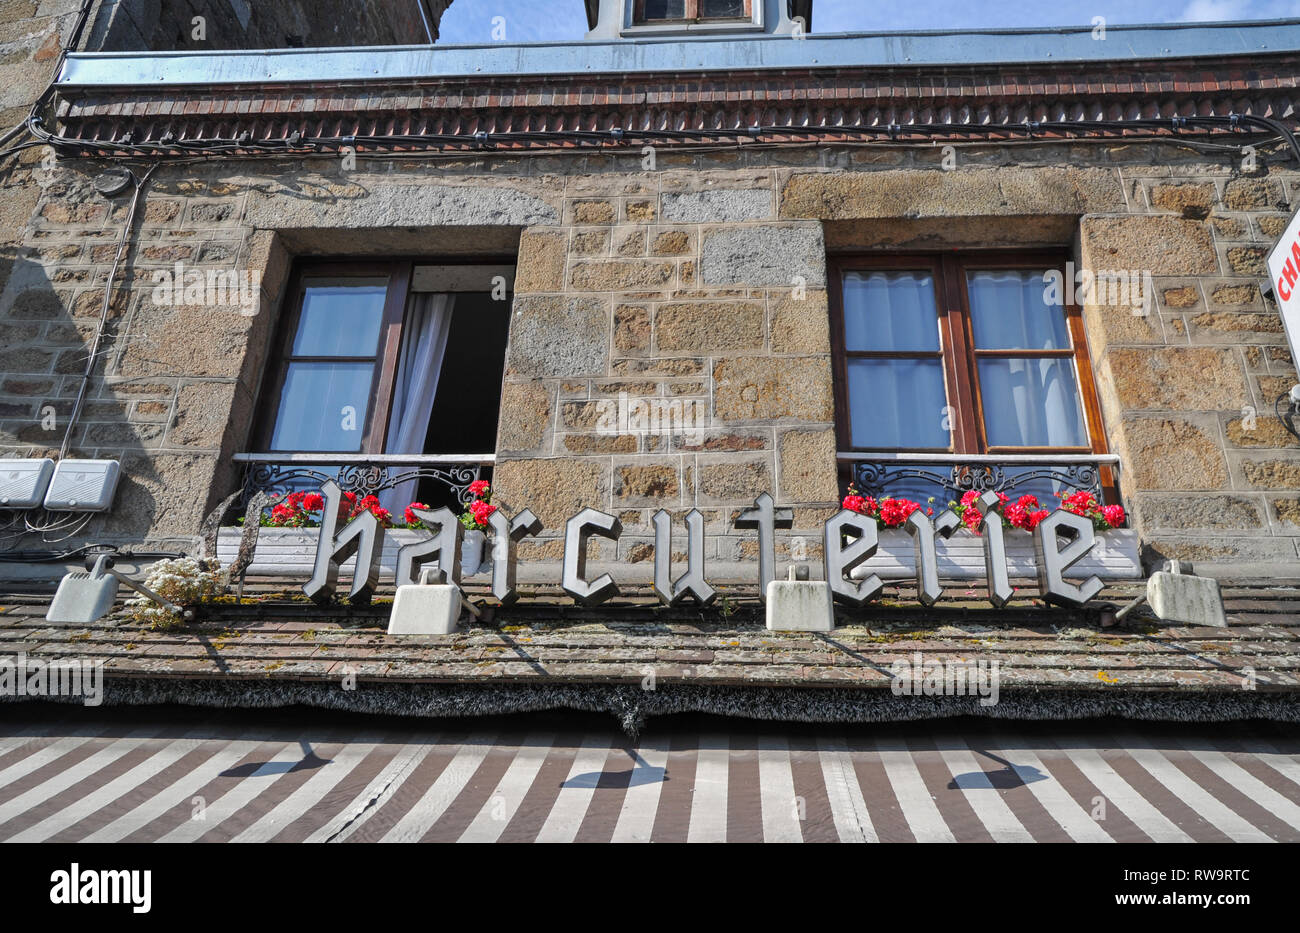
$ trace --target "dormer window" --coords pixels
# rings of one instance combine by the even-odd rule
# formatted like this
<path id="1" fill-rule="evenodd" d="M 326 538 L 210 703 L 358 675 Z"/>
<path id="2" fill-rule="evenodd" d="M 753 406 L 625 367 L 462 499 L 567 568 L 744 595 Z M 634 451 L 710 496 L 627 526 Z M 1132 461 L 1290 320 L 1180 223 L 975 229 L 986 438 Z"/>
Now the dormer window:
<path id="1" fill-rule="evenodd" d="M 728 37 L 745 38 L 766 35 L 806 34 L 810 29 L 813 0 L 585 0 L 589 31 L 586 38 L 594 40 L 689 38 L 714 39 Z"/>
<path id="2" fill-rule="evenodd" d="M 748 20 L 752 18 L 752 0 L 633 0 L 633 23 L 637 25 L 650 25 L 696 23 Z"/>

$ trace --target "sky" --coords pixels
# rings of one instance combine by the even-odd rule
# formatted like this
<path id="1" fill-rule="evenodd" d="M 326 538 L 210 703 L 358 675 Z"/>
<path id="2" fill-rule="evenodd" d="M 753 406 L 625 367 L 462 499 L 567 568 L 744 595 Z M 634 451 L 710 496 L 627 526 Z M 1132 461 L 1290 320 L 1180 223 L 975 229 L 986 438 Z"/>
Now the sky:
<path id="1" fill-rule="evenodd" d="M 1109 24 L 1255 20 L 1300 17 L 1300 0 L 1077 0 L 999 0 L 906 0 L 814 0 L 813 33 L 915 29 L 1089 25 L 1099 15 Z M 439 44 L 483 44 L 498 40 L 513 43 L 581 40 L 587 30 L 583 0 L 455 0 L 442 18 Z"/>

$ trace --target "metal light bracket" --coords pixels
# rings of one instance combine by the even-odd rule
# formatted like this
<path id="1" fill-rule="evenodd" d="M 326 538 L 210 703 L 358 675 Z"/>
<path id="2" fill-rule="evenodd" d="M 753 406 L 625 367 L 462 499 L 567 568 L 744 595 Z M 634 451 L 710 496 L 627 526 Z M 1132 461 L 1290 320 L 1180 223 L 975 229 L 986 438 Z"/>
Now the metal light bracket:
<path id="1" fill-rule="evenodd" d="M 151 590 L 112 569 L 115 554 L 101 554 L 96 556 L 89 572 L 72 572 L 63 577 L 46 614 L 46 620 L 53 623 L 90 624 L 99 620 L 111 610 L 116 598 L 119 585 L 123 584 L 186 619 L 191 619 L 194 614 L 167 600 Z"/>
<path id="2" fill-rule="evenodd" d="M 1168 571 L 1152 573 L 1142 594 L 1115 613 L 1114 618 L 1117 623 L 1138 606 L 1149 601 L 1155 615 L 1162 621 L 1180 622 L 1185 624 L 1218 627 L 1227 627 L 1227 621 L 1219 586 L 1214 579 L 1193 575 L 1190 568 L 1175 560 L 1169 562 Z"/>

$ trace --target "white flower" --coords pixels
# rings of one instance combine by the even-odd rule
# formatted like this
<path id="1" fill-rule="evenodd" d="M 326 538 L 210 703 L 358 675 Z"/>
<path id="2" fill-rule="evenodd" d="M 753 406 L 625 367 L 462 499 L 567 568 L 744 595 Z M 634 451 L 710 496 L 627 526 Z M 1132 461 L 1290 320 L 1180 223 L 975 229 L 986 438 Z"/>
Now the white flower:
<path id="1" fill-rule="evenodd" d="M 150 567 L 144 582 L 145 587 L 181 607 L 188 607 L 213 598 L 225 591 L 228 573 L 204 570 L 195 559 L 185 558 L 158 561 Z M 147 597 L 139 595 L 127 601 L 133 620 L 162 628 L 178 625 L 181 620 L 178 613 L 157 604 Z"/>

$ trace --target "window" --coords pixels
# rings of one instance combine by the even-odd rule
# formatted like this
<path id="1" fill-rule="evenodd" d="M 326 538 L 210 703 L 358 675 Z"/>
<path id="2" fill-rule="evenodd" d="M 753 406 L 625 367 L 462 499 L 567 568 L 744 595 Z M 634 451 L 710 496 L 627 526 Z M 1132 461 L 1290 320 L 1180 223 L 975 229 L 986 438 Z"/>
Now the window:
<path id="1" fill-rule="evenodd" d="M 392 391 L 391 367 L 384 365 L 399 337 L 409 271 L 385 267 L 357 269 L 350 276 L 346 266 L 331 274 L 328 269 L 302 275 L 297 282 L 293 317 L 271 398 L 276 399 L 276 412 L 266 449 L 271 452 L 378 452 L 385 441 L 386 421 L 375 416 L 386 407 Z"/>
<path id="2" fill-rule="evenodd" d="M 267 454 L 489 454 L 494 451 L 509 321 L 509 300 L 502 300 L 514 269 L 500 265 L 429 266 L 397 263 L 308 263 L 297 269 L 289 290 L 279 354 L 269 363 L 258 437 Z"/>
<path id="3" fill-rule="evenodd" d="M 1065 266 L 1061 256 L 1036 252 L 843 258 L 832 264 L 836 282 L 833 313 L 839 449 L 849 452 L 979 455 L 1092 454 L 1107 451 L 1078 308 L 1050 303 L 1045 272 Z"/>
<path id="4" fill-rule="evenodd" d="M 634 24 L 646 24 L 719 21 L 724 20 L 751 20 L 753 0 L 634 0 L 633 19 Z"/>

